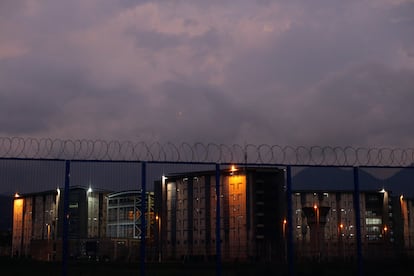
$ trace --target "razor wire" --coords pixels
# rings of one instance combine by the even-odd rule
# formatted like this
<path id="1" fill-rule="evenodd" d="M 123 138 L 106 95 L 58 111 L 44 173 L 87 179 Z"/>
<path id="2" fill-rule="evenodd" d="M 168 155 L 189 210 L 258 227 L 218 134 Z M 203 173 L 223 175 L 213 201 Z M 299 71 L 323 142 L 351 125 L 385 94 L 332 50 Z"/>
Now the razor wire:
<path id="1" fill-rule="evenodd" d="M 263 144 L 258 145 L 250 144 L 241 145 L 237 144 L 231 145 L 199 142 L 193 143 L 151 142 L 113 141 L 81 139 L 73 140 L 64 139 L 9 137 L 0 137 L 0 158 L 35 159 L 91 160 L 126 161 L 187 162 L 216 163 L 239 163 L 262 164 L 297 165 L 346 166 L 414 166 L 414 148 L 378 148 L 327 146 L 286 146 Z"/>

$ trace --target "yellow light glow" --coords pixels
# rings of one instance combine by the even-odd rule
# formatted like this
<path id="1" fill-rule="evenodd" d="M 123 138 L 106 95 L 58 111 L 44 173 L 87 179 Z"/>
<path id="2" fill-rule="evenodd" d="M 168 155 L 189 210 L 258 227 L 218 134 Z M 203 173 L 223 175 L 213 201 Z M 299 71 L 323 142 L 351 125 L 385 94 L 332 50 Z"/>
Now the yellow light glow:
<path id="1" fill-rule="evenodd" d="M 384 226 L 384 230 L 386 233 L 388 229 L 387 226 Z"/>
<path id="2" fill-rule="evenodd" d="M 316 210 L 318 209 L 318 206 L 316 204 L 312 207 Z"/>
<path id="3" fill-rule="evenodd" d="M 14 202 L 14 207 L 17 208 L 21 208 L 23 205 L 23 199 L 21 198 L 19 199 L 15 199 Z"/>
<path id="4" fill-rule="evenodd" d="M 237 169 L 235 165 L 232 165 L 230 170 L 232 173 L 236 171 L 237 171 Z"/>
<path id="5" fill-rule="evenodd" d="M 341 229 L 345 226 L 341 223 L 340 226 Z"/>
<path id="6" fill-rule="evenodd" d="M 50 224 L 46 224 L 47 228 L 47 240 L 50 240 L 51 230 L 51 225 Z"/>
<path id="7" fill-rule="evenodd" d="M 16 198 L 20 197 L 20 195 L 16 192 L 14 196 Z"/>
<path id="8" fill-rule="evenodd" d="M 283 224 L 286 224 L 287 222 L 287 220 L 285 218 L 283 221 Z"/>

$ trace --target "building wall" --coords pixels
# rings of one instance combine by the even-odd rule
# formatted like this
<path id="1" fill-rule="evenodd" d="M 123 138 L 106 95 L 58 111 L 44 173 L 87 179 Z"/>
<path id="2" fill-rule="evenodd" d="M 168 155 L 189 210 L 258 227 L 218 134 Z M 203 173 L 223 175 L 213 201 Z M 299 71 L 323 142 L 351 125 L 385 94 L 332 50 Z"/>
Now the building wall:
<path id="1" fill-rule="evenodd" d="M 324 192 L 300 191 L 292 195 L 294 217 L 294 234 L 298 257 L 310 258 L 319 257 L 334 258 L 338 257 L 345 258 L 352 258 L 356 251 L 356 231 L 353 192 Z M 365 258 L 390 257 L 411 252 L 413 231 L 411 226 L 414 220 L 410 215 L 410 208 L 412 208 L 412 200 L 395 197 L 388 191 L 364 191 L 359 194 L 362 244 Z M 310 216 L 303 211 L 307 208 L 311 212 L 313 206 L 330 208 L 324 219 L 326 224 L 320 226 L 324 230 L 312 237 L 312 224 Z M 321 240 L 321 245 L 317 246 L 317 239 Z"/>
<path id="2" fill-rule="evenodd" d="M 141 239 L 143 230 L 142 228 L 141 213 L 141 193 L 137 191 L 128 191 L 125 192 L 109 194 L 108 197 L 107 211 L 106 212 L 108 217 L 107 224 L 107 237 L 112 238 Z M 154 192 L 147 192 L 146 197 L 146 237 L 148 241 L 153 240 L 155 219 L 154 214 Z"/>
<path id="3" fill-rule="evenodd" d="M 407 224 L 408 229 L 405 228 L 404 234 L 405 240 L 405 245 L 408 250 L 410 256 L 414 256 L 414 201 L 412 200 L 405 200 L 403 201 L 407 203 L 405 205 L 407 208 L 407 212 L 406 210 L 407 216 Z"/>
<path id="4" fill-rule="evenodd" d="M 353 192 L 323 192 L 301 191 L 293 194 L 293 200 L 295 239 L 297 249 L 298 257 L 311 258 L 330 258 L 334 257 L 349 258 L 355 255 L 356 249 L 356 234 Z M 365 204 L 365 195 L 361 193 L 360 198 L 361 219 L 362 231 L 362 236 L 366 235 L 365 219 L 367 211 Z M 303 210 L 307 208 L 319 216 L 319 226 L 315 225 L 311 226 L 314 221 L 310 223 L 311 218 Z M 312 236 L 312 228 L 320 227 L 319 232 Z M 327 210 L 325 216 L 318 212 L 323 208 Z"/>
<path id="5" fill-rule="evenodd" d="M 165 215 L 162 219 L 162 226 L 165 227 L 166 241 L 166 258 L 187 258 L 197 256 L 207 257 L 215 254 L 216 240 L 216 208 L 217 202 L 215 184 L 215 179 L 207 175 L 188 176 L 184 175 L 183 176 L 170 179 L 165 183 L 165 196 L 166 202 Z M 220 211 L 221 225 L 221 237 L 222 241 L 228 241 L 229 227 L 225 224 L 230 220 L 224 218 L 224 214 L 228 213 L 228 209 L 223 202 L 227 201 L 224 195 L 229 196 L 228 193 L 223 187 L 228 186 L 227 177 L 221 177 L 221 194 L 220 199 L 222 203 Z M 228 247 L 228 242 L 223 242 L 223 247 Z"/>
<path id="6" fill-rule="evenodd" d="M 87 192 L 87 210 L 88 208 L 87 215 L 88 213 L 87 222 L 87 238 L 97 238 L 106 236 L 107 222 L 108 200 L 106 194 L 101 193 Z"/>
<path id="7" fill-rule="evenodd" d="M 254 260 L 272 261 L 284 258 L 286 253 L 286 208 L 283 171 L 247 169 L 234 172 L 222 171 L 220 178 L 220 235 L 223 260 Z M 211 172 L 177 174 L 155 185 L 158 203 L 154 204 L 154 193 L 147 193 L 147 249 L 154 250 L 146 256 L 152 258 L 157 255 L 165 259 L 213 259 L 216 252 L 216 208 L 217 204 L 215 174 Z M 354 258 L 356 250 L 356 232 L 353 193 L 348 191 L 297 191 L 292 196 L 295 251 L 299 258 Z M 140 211 L 141 195 L 128 192 L 109 197 L 103 192 L 89 192 L 81 187 L 70 191 L 70 236 L 75 241 L 71 247 L 77 249 L 70 254 L 83 254 L 83 244 L 92 240 L 97 241 L 106 237 L 114 238 L 110 248 L 123 248 L 131 243 L 136 247 L 141 231 Z M 399 256 L 403 254 L 413 255 L 414 239 L 413 200 L 393 195 L 389 192 L 365 191 L 359 194 L 361 217 L 361 230 L 364 254 L 366 258 Z M 59 191 L 48 191 L 40 193 L 15 197 L 13 204 L 12 254 L 50 260 L 58 256 L 62 227 L 57 223 L 62 221 L 62 202 Z M 125 255 L 112 250 L 106 250 L 120 257 Z M 135 258 L 132 253 L 127 253 L 128 259 Z M 316 213 L 324 208 L 326 214 Z M 315 227 L 315 221 L 320 223 L 319 229 Z"/>
<path id="8" fill-rule="evenodd" d="M 33 240 L 51 240 L 56 238 L 57 229 L 57 215 L 56 192 L 52 192 L 50 193 L 43 193 L 36 195 L 17 197 L 14 199 L 13 222 L 12 253 L 12 255 L 25 256 L 31 256 L 31 244 Z"/>
<path id="9" fill-rule="evenodd" d="M 107 227 L 107 233 L 106 235 L 108 239 L 106 247 L 112 250 L 102 249 L 102 253 L 106 255 L 112 260 L 137 261 L 140 254 L 140 246 L 143 235 L 142 212 L 141 214 L 142 204 L 142 196 L 140 191 L 126 191 L 108 194 L 107 216 L 108 214 Z M 156 256 L 154 245 L 154 241 L 158 224 L 156 223 L 156 219 L 154 213 L 154 192 L 147 192 L 145 197 L 146 203 L 145 225 L 146 253 L 147 260 L 154 260 Z"/>
<path id="10" fill-rule="evenodd" d="M 63 201 L 60 190 L 53 190 L 37 193 L 24 195 L 14 198 L 13 219 L 12 250 L 12 255 L 32 257 L 43 260 L 51 260 L 59 258 L 57 251 L 57 245 L 62 236 L 63 208 Z M 88 192 L 83 188 L 74 188 L 70 190 L 69 203 L 69 238 L 74 239 L 75 249 L 81 248 L 82 239 L 98 238 L 103 237 L 106 231 L 106 209 L 107 205 L 104 192 Z M 70 254 L 74 255 L 81 254 L 72 250 Z"/>
<path id="11" fill-rule="evenodd" d="M 282 223 L 285 216 L 285 198 L 283 189 L 284 183 L 283 172 L 275 169 L 265 170 L 241 169 L 237 171 L 226 170 L 221 172 L 220 179 L 220 235 L 221 255 L 224 260 L 244 260 L 255 258 L 273 260 L 277 258 L 282 258 L 283 250 Z M 217 205 L 215 172 L 199 172 L 169 176 L 156 184 L 156 190 L 162 203 L 158 203 L 156 213 L 160 215 L 162 233 L 159 240 L 162 244 L 163 257 L 167 259 L 213 259 L 216 253 L 216 239 Z"/>
<path id="12" fill-rule="evenodd" d="M 14 256 L 18 256 L 23 253 L 21 251 L 22 246 L 21 245 L 23 234 L 23 211 L 24 199 L 22 198 L 15 198 L 13 202 L 13 225 L 12 246 L 12 255 Z"/>
<path id="13" fill-rule="evenodd" d="M 228 182 L 223 186 L 228 187 L 229 217 L 229 255 L 234 256 L 239 259 L 246 259 L 248 256 L 248 251 L 247 222 L 246 195 L 246 175 L 231 175 L 224 180 Z"/>
<path id="14" fill-rule="evenodd" d="M 414 220 L 413 211 L 414 213 L 413 204 L 413 200 L 405 198 L 401 195 L 398 199 L 399 203 L 400 213 L 399 219 L 401 220 L 401 225 L 397 233 L 402 235 L 401 247 L 404 253 L 410 256 L 414 256 Z"/>

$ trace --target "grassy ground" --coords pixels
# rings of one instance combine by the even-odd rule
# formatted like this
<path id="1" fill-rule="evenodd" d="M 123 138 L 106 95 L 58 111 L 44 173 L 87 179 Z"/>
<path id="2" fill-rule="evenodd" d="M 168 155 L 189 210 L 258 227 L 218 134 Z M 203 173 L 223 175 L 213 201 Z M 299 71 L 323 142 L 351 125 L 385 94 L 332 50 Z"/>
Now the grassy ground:
<path id="1" fill-rule="evenodd" d="M 14 276 L 41 275 L 45 276 L 50 275 L 63 275 L 61 263 L 39 262 L 27 260 L 7 259 L 0 259 L 0 275 L 5 276 L 12 275 Z M 139 263 L 132 264 L 110 263 L 70 263 L 68 265 L 68 276 L 101 276 L 112 275 L 119 276 L 140 275 L 140 267 Z M 179 263 L 170 264 L 146 264 L 145 271 L 145 275 L 167 276 L 199 276 L 216 275 L 216 268 L 215 264 L 207 263 L 187 264 Z M 356 263 L 324 263 L 324 264 L 308 262 L 294 265 L 295 274 L 299 276 L 309 275 L 328 276 L 333 275 L 338 276 L 359 275 Z M 278 264 L 222 264 L 221 276 L 252 275 L 256 276 L 263 275 L 288 275 L 286 265 Z M 409 260 L 387 261 L 382 260 L 381 262 L 368 262 L 364 263 L 364 275 L 388 276 L 393 275 L 397 276 L 413 275 L 414 267 L 414 262 Z"/>

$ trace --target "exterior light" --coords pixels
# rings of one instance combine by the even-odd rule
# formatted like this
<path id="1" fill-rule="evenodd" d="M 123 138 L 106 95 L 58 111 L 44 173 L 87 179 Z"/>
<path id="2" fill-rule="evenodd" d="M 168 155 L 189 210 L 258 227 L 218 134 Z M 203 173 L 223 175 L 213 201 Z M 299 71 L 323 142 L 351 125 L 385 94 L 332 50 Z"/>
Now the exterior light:
<path id="1" fill-rule="evenodd" d="M 47 234 L 47 240 L 50 240 L 51 232 L 51 225 L 47 223 L 46 222 Z"/>
<path id="2" fill-rule="evenodd" d="M 403 197 L 404 199 L 403 195 L 400 195 L 400 201 L 403 201 Z"/>
<path id="3" fill-rule="evenodd" d="M 316 204 L 312 207 L 316 210 L 318 209 L 318 206 Z"/>
<path id="4" fill-rule="evenodd" d="M 20 197 L 20 195 L 16 192 L 14 196 L 16 198 Z"/>
<path id="5" fill-rule="evenodd" d="M 87 191 L 89 193 L 93 192 L 92 191 L 92 188 L 90 186 Z"/>
<path id="6" fill-rule="evenodd" d="M 230 169 L 231 174 L 232 174 L 237 171 L 237 169 L 235 165 L 232 165 Z"/>
<path id="7" fill-rule="evenodd" d="M 380 193 L 385 193 L 386 191 L 383 187 L 380 191 Z"/>
<path id="8" fill-rule="evenodd" d="M 342 229 L 343 229 L 344 225 L 342 223 L 338 226 Z"/>
<path id="9" fill-rule="evenodd" d="M 285 218 L 283 221 L 282 230 L 283 234 L 283 238 L 287 237 L 286 236 L 286 227 L 287 221 Z"/>
<path id="10" fill-rule="evenodd" d="M 164 175 L 163 174 L 161 179 L 162 181 L 162 182 L 163 187 L 166 183 L 166 181 L 168 178 Z"/>
<path id="11" fill-rule="evenodd" d="M 386 225 L 384 227 L 384 232 L 387 232 L 388 229 Z"/>

